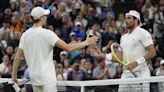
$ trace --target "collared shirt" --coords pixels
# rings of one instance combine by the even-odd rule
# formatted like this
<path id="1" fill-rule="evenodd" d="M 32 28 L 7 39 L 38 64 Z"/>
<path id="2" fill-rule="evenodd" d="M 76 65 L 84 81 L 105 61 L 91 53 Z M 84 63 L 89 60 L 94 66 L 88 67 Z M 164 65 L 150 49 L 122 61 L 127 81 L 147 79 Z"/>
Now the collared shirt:
<path id="1" fill-rule="evenodd" d="M 153 41 L 150 33 L 144 29 L 139 26 L 135 28 L 131 33 L 127 33 L 121 37 L 120 46 L 121 44 L 121 46 L 129 57 L 130 61 L 135 61 L 141 57 L 145 56 L 147 53 L 146 47 L 153 44 Z M 141 66 L 140 65 L 136 68 L 138 69 L 140 67 L 144 67 L 147 64 L 142 65 L 144 66 L 141 65 Z"/>

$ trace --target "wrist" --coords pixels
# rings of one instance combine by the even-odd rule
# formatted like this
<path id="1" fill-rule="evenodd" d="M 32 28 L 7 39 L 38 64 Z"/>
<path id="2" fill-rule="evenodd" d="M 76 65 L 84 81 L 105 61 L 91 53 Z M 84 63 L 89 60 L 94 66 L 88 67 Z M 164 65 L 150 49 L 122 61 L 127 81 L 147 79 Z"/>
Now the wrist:
<path id="1" fill-rule="evenodd" d="M 84 41 L 84 45 L 87 46 L 89 45 L 89 43 L 86 39 L 86 41 Z"/>
<path id="2" fill-rule="evenodd" d="M 139 65 L 145 62 L 146 61 L 144 57 L 140 57 L 140 58 L 135 61 L 139 64 Z"/>

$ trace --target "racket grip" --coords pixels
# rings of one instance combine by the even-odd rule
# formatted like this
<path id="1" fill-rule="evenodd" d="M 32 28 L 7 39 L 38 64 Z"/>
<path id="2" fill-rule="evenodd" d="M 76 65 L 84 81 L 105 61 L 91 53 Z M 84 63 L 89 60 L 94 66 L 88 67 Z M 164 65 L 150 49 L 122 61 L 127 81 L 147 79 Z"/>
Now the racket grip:
<path id="1" fill-rule="evenodd" d="M 133 72 L 132 72 L 135 78 L 137 78 L 137 75 Z"/>
<path id="2" fill-rule="evenodd" d="M 131 72 L 136 79 L 138 77 L 135 73 L 131 71 Z M 139 84 L 142 85 L 142 83 Z"/>
<path id="3" fill-rule="evenodd" d="M 13 87 L 15 91 L 16 92 L 20 92 L 20 87 L 15 83 L 14 82 Z"/>
<path id="4" fill-rule="evenodd" d="M 138 77 L 135 73 L 130 70 L 130 71 L 136 79 Z"/>

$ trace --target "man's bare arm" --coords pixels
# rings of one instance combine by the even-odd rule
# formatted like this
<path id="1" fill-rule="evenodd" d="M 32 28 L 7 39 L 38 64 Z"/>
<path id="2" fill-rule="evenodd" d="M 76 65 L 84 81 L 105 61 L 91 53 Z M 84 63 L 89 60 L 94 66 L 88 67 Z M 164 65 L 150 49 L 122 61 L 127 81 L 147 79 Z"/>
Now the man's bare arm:
<path id="1" fill-rule="evenodd" d="M 56 42 L 56 46 L 68 52 L 71 51 L 83 48 L 89 45 L 95 45 L 97 43 L 98 39 L 98 38 L 99 37 L 95 36 L 90 38 L 87 37 L 87 39 L 85 41 L 73 44 L 68 44 L 62 40 L 60 39 Z"/>
<path id="2" fill-rule="evenodd" d="M 146 61 L 147 61 L 151 60 L 156 54 L 156 52 L 154 46 L 155 45 L 150 45 L 147 47 L 146 48 L 148 52 L 144 57 Z"/>
<path id="3" fill-rule="evenodd" d="M 20 60 L 23 55 L 23 50 L 19 48 L 18 49 L 15 56 L 13 64 L 12 76 L 12 80 L 16 82 L 17 82 L 17 72 Z"/>

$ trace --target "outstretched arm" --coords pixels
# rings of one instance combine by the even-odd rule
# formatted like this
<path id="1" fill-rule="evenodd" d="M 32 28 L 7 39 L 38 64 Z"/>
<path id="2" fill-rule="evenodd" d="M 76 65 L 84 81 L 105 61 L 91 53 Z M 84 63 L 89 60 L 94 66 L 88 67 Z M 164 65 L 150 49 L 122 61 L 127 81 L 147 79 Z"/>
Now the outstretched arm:
<path id="1" fill-rule="evenodd" d="M 94 37 L 87 37 L 87 39 L 85 41 L 73 44 L 68 44 L 62 40 L 60 39 L 56 42 L 56 46 L 68 52 L 78 49 L 80 49 L 90 45 L 95 45 L 97 42 L 99 38 L 96 36 L 92 36 Z"/>
<path id="2" fill-rule="evenodd" d="M 101 57 L 106 59 L 104 60 L 110 61 L 114 61 L 115 62 L 116 61 L 114 57 L 113 58 L 112 53 L 108 53 L 106 54 L 101 52 L 99 48 L 96 46 L 94 46 L 96 47 L 89 50 L 92 56 L 97 57 Z"/>

